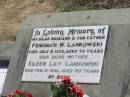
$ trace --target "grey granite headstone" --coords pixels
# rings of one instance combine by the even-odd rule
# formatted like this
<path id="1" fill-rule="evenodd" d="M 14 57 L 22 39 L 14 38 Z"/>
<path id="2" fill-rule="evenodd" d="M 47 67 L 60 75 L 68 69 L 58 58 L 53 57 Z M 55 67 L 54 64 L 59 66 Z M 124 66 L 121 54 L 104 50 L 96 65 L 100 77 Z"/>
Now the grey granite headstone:
<path id="1" fill-rule="evenodd" d="M 104 58 L 102 74 L 101 79 L 101 83 L 99 84 L 81 84 L 86 91 L 90 97 L 125 97 L 126 94 L 128 95 L 126 97 L 129 97 L 130 91 L 128 91 L 130 84 L 129 86 L 130 74 L 130 65 L 129 67 L 130 61 L 130 53 L 129 55 L 130 49 L 130 9 L 114 9 L 113 10 L 109 10 L 87 11 L 80 11 L 70 12 L 54 13 L 50 13 L 37 15 L 29 16 L 22 26 L 21 31 L 17 34 L 17 38 L 15 46 L 15 50 L 12 51 L 13 55 L 11 55 L 9 68 L 5 82 L 2 94 L 2 96 L 6 96 L 12 91 L 18 88 L 18 84 L 21 80 L 22 75 L 26 58 L 26 52 L 28 48 L 33 30 L 34 28 L 47 27 L 60 27 L 67 26 L 65 27 L 74 26 L 84 26 L 91 25 L 89 26 L 102 25 L 108 25 L 110 26 L 109 33 L 107 41 L 106 50 Z M 24 85 L 20 88 L 22 89 L 29 90 L 33 92 L 34 97 L 47 97 L 51 96 L 50 87 L 50 83 L 42 83 L 27 82 L 22 84 Z"/>

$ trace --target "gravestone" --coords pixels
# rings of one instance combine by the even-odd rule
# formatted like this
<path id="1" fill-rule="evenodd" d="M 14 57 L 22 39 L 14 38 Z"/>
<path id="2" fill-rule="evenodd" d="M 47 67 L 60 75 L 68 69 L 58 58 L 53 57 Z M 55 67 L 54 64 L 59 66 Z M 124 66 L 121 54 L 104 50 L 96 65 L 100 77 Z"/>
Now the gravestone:
<path id="1" fill-rule="evenodd" d="M 34 29 L 32 36 L 31 42 L 29 47 L 27 57 L 26 59 L 24 73 L 23 71 L 22 81 L 45 82 L 56 82 L 64 76 L 70 76 L 75 82 L 82 83 L 100 83 L 100 79 L 103 60 L 108 31 L 108 26 L 82 26 L 78 27 L 65 27 L 45 28 L 38 28 Z"/>
<path id="2" fill-rule="evenodd" d="M 30 43 L 32 39 L 32 35 L 35 29 L 40 28 L 42 31 L 44 27 L 45 28 L 49 29 L 50 28 L 62 27 L 60 28 L 69 27 L 81 27 L 85 26 L 86 27 L 91 26 L 96 27 L 105 25 L 109 25 L 109 29 L 107 37 L 106 45 L 104 49 L 104 60 L 100 63 L 104 63 L 102 65 L 102 71 L 100 77 L 100 82 L 88 84 L 86 83 L 80 85 L 83 87 L 90 97 L 129 97 L 129 88 L 130 73 L 129 68 L 130 70 L 129 64 L 130 56 L 129 51 L 130 53 L 130 19 L 129 12 L 130 14 L 130 9 L 112 9 L 114 10 L 110 10 L 88 11 L 81 11 L 71 12 L 53 13 L 49 13 L 41 15 L 37 15 L 29 16 L 25 22 L 23 24 L 21 30 L 17 35 L 16 43 L 15 44 L 15 49 L 17 50 L 13 50 L 10 61 L 9 69 L 7 75 L 3 89 L 2 94 L 2 96 L 7 96 L 9 93 L 17 88 L 19 82 L 24 81 L 22 86 L 19 88 L 32 91 L 34 97 L 42 97 L 46 96 L 47 97 L 51 96 L 50 87 L 51 82 L 35 81 L 36 80 L 31 77 L 31 79 L 26 79 L 27 75 L 31 76 L 29 72 L 29 75 L 25 73 L 25 70 L 27 66 L 26 63 L 31 58 L 27 57 L 30 55 L 26 52 L 29 50 Z M 40 75 L 41 79 L 43 76 Z"/>
<path id="3" fill-rule="evenodd" d="M 10 59 L 12 55 L 13 50 L 17 50 L 15 48 L 15 42 L 7 41 L 0 41 L 0 96 L 3 88 L 3 87 L 7 72 L 10 60 Z"/>
<path id="4" fill-rule="evenodd" d="M 9 63 L 9 60 L 0 60 L 0 94 L 1 94 L 4 82 L 4 80 L 5 80 L 8 67 Z"/>

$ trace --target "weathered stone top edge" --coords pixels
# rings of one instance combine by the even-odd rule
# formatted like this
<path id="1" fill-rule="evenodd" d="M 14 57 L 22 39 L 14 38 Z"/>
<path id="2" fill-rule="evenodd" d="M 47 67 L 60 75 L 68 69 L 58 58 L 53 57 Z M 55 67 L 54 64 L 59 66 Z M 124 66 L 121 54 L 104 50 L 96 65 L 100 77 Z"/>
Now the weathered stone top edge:
<path id="1" fill-rule="evenodd" d="M 23 22 L 22 29 L 40 27 L 52 27 L 52 26 L 54 27 L 59 25 L 60 26 L 78 25 L 100 25 L 101 23 L 101 25 L 105 24 L 103 25 L 116 24 L 130 24 L 130 8 L 125 8 L 127 9 L 116 9 L 104 10 L 100 10 L 84 11 L 79 11 L 67 12 L 51 13 L 40 14 L 29 16 L 27 17 L 26 21 Z"/>

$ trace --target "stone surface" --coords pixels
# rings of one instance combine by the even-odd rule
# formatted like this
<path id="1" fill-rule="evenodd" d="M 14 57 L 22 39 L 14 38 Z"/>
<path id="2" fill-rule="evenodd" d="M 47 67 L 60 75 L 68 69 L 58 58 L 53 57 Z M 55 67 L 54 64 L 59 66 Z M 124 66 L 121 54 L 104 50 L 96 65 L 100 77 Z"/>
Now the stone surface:
<path id="1" fill-rule="evenodd" d="M 13 52 L 10 59 L 10 64 L 7 77 L 4 86 L 2 94 L 2 96 L 6 96 L 7 95 L 13 90 L 17 88 L 17 84 L 20 82 L 22 75 L 26 58 L 26 52 L 30 42 L 31 36 L 32 33 L 34 28 L 39 27 L 46 27 L 69 26 L 98 25 L 110 25 L 109 33 L 107 43 L 105 55 L 103 65 L 102 75 L 100 84 L 81 84 L 81 86 L 83 86 L 90 97 L 125 97 L 125 95 L 128 97 L 130 96 L 130 94 L 128 90 L 129 89 L 130 69 L 130 65 L 129 67 L 130 61 L 130 53 L 129 55 L 130 49 L 130 13 L 130 9 L 121 9 L 119 10 L 115 9 L 114 10 L 110 10 L 88 11 L 72 12 L 66 13 L 52 13 L 40 15 L 36 15 L 28 17 L 26 21 L 23 24 L 21 31 L 18 33 L 17 38 Z M 22 87 L 20 88 L 29 90 L 33 92 L 34 97 L 47 97 L 51 96 L 50 89 L 50 83 L 36 83 L 31 82 L 27 83 L 24 83 Z"/>

